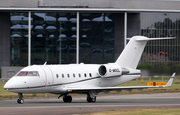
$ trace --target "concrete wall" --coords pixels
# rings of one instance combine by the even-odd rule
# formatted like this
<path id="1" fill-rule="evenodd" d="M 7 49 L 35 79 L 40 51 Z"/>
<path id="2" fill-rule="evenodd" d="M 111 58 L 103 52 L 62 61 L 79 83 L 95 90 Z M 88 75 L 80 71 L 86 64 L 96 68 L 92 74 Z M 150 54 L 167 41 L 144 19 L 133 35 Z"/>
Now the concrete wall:
<path id="1" fill-rule="evenodd" d="M 6 12 L 0 12 L 0 67 L 3 66 L 9 66 L 10 64 L 10 13 Z"/>
<path id="2" fill-rule="evenodd" d="M 7 81 L 8 80 L 18 72 L 24 67 L 2 67 L 1 70 L 1 80 L 3 80 Z"/>
<path id="3" fill-rule="evenodd" d="M 110 7 L 122 9 L 141 9 L 164 10 L 180 10 L 180 2 L 177 0 L 140 0 L 0 0 L 0 6 L 7 7 L 11 6 L 30 7 L 47 6 L 81 6 L 98 7 Z"/>

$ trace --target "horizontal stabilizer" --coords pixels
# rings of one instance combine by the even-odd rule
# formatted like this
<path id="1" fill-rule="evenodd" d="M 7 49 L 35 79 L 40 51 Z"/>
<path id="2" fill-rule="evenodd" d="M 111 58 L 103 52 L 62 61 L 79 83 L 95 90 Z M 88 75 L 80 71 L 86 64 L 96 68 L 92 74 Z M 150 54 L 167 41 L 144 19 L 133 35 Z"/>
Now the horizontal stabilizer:
<path id="1" fill-rule="evenodd" d="M 158 38 L 150 38 L 144 37 L 143 37 L 136 38 L 136 41 L 145 41 L 156 40 L 169 39 L 175 39 L 177 37 L 170 37 Z"/>

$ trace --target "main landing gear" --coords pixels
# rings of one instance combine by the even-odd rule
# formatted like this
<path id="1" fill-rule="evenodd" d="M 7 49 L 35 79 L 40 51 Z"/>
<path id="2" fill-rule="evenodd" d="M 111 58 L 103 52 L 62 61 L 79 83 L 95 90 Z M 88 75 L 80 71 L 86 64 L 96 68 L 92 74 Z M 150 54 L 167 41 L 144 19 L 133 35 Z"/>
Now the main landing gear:
<path id="1" fill-rule="evenodd" d="M 18 93 L 19 100 L 18 98 L 17 101 L 18 104 L 23 104 L 24 102 L 23 98 L 23 94 L 22 93 Z"/>
<path id="2" fill-rule="evenodd" d="M 92 92 L 88 92 L 87 95 L 87 102 L 92 103 L 96 102 L 96 96 L 94 96 Z M 58 98 L 62 97 L 63 95 L 63 101 L 66 103 L 71 103 L 72 101 L 72 97 L 69 95 L 65 94 L 61 94 Z"/>
<path id="3" fill-rule="evenodd" d="M 93 95 L 92 92 L 88 92 L 87 95 L 87 102 L 91 103 L 89 102 L 93 103 L 96 102 L 96 96 Z"/>

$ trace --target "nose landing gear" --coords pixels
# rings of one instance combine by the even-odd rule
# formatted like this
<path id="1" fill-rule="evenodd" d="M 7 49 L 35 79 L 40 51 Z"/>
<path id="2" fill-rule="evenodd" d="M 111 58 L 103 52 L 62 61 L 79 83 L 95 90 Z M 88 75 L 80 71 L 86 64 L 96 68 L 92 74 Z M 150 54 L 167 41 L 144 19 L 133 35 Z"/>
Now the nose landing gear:
<path id="1" fill-rule="evenodd" d="M 17 101 L 18 104 L 23 104 L 24 102 L 23 98 L 23 94 L 22 93 L 18 93 L 19 100 L 18 98 Z"/>

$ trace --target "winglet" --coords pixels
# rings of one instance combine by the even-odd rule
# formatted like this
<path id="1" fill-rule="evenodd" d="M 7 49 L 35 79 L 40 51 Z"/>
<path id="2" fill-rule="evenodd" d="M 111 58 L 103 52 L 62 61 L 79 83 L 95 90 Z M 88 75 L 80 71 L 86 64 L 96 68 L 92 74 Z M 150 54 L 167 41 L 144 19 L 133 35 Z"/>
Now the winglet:
<path id="1" fill-rule="evenodd" d="M 167 83 L 165 87 L 171 86 L 174 79 L 176 73 L 173 73 L 171 77 Z"/>

